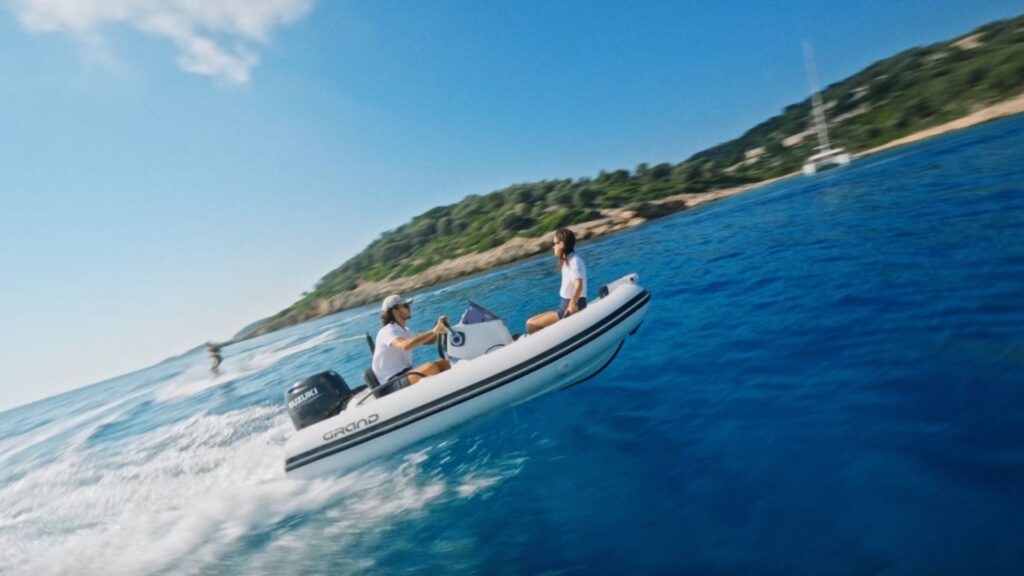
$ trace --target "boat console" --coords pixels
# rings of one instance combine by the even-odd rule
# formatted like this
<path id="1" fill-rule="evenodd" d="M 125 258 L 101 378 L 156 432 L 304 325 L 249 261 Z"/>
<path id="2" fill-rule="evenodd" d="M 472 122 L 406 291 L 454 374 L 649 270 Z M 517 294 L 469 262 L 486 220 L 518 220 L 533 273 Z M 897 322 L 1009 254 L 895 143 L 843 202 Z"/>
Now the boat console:
<path id="1" fill-rule="evenodd" d="M 459 323 L 449 329 L 447 335 L 447 355 L 454 359 L 467 360 L 481 356 L 486 353 L 509 344 L 514 340 L 509 331 L 500 317 L 480 305 L 470 301 L 468 308 L 463 314 Z"/>

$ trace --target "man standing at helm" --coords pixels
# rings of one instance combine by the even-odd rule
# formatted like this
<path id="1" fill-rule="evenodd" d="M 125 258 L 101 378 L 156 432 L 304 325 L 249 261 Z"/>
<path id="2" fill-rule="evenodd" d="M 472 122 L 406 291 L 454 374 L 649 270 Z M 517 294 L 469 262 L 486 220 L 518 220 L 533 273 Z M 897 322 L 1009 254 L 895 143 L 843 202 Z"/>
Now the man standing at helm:
<path id="1" fill-rule="evenodd" d="M 445 331 L 446 316 L 440 316 L 431 330 L 417 335 L 406 326 L 412 315 L 411 307 L 413 299 L 406 300 L 397 294 L 392 294 L 382 301 L 380 318 L 382 327 L 377 334 L 372 363 L 372 369 L 380 384 L 383 395 L 416 383 L 424 377 L 434 375 L 450 368 L 450 363 L 443 359 L 426 363 L 415 368 L 412 367 L 412 350 L 418 346 L 435 343 L 439 334 Z"/>

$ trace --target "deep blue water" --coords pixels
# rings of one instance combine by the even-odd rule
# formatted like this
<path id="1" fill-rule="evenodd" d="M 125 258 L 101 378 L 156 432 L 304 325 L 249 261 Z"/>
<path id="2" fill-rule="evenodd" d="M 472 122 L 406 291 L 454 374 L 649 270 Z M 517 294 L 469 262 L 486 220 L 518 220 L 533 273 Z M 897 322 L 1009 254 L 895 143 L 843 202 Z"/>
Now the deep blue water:
<path id="1" fill-rule="evenodd" d="M 363 342 L 348 338 L 376 328 L 371 306 L 228 347 L 222 377 L 211 378 L 201 349 L 141 371 L 0 414 L 0 573 L 291 574 L 350 573 L 407 574 L 1021 574 L 1024 567 L 1024 117 L 1016 117 L 858 161 L 847 169 L 772 185 L 580 246 L 594 286 L 635 270 L 654 297 L 650 316 L 608 370 L 584 385 L 547 396 L 338 478 L 304 482 L 283 478 L 282 445 L 292 430 L 281 399 L 286 386 L 299 378 L 330 367 L 354 381 L 370 359 Z M 514 329 L 556 296 L 559 276 L 548 256 L 418 294 L 413 325 L 426 328 L 439 312 L 456 317 L 469 297 L 501 313 Z"/>

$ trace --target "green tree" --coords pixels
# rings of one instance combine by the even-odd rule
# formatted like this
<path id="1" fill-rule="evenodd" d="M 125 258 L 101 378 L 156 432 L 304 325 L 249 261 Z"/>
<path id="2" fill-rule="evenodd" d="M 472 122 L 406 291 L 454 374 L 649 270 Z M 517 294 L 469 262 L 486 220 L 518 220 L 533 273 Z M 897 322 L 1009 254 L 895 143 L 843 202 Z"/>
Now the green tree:
<path id="1" fill-rule="evenodd" d="M 648 170 L 645 177 L 650 181 L 658 181 L 670 179 L 672 174 L 672 166 L 668 163 L 659 163 Z"/>
<path id="2" fill-rule="evenodd" d="M 500 219 L 500 228 L 505 231 L 514 233 L 531 227 L 532 221 L 529 216 L 513 211 L 504 214 Z"/>
<path id="3" fill-rule="evenodd" d="M 437 221 L 436 230 L 438 235 L 442 236 L 446 236 L 452 234 L 452 224 L 450 219 L 446 217 L 442 217 Z"/>
<path id="4" fill-rule="evenodd" d="M 573 196 L 573 206 L 578 207 L 588 208 L 593 206 L 595 200 L 598 196 L 598 190 L 588 186 L 583 186 L 576 190 Z"/>

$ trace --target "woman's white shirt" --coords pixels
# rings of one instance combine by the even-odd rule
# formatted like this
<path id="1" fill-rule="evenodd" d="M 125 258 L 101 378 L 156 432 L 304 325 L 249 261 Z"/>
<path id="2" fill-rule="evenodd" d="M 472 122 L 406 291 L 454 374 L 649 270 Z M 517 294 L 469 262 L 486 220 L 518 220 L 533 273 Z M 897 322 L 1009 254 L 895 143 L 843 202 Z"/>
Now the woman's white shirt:
<path id="1" fill-rule="evenodd" d="M 579 278 L 582 282 L 582 290 L 580 297 L 587 298 L 587 273 L 585 264 L 582 258 L 574 252 L 568 256 L 567 263 L 561 267 L 562 278 L 560 292 L 560 297 L 564 299 L 571 299 L 574 289 L 574 281 Z"/>

